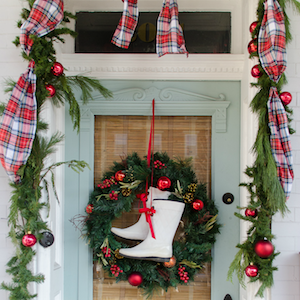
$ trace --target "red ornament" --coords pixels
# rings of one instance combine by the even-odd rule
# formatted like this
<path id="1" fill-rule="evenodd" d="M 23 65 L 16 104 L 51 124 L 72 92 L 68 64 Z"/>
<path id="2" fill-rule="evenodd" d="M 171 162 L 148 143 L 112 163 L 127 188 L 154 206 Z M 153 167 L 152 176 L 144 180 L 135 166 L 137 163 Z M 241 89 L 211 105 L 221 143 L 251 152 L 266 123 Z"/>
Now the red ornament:
<path id="1" fill-rule="evenodd" d="M 46 85 L 46 89 L 47 89 L 49 93 L 49 97 L 51 98 L 56 94 L 56 90 L 54 86 L 50 84 L 48 84 Z"/>
<path id="2" fill-rule="evenodd" d="M 257 39 L 254 39 L 250 41 L 248 45 L 248 50 L 249 54 L 251 54 L 255 52 L 257 52 Z"/>
<path id="3" fill-rule="evenodd" d="M 252 265 L 247 266 L 245 269 L 245 274 L 249 277 L 256 277 L 258 274 L 258 270 L 257 266 L 250 264 Z"/>
<path id="4" fill-rule="evenodd" d="M 258 22 L 256 21 L 254 22 L 252 22 L 249 28 L 250 33 L 252 33 L 256 28 L 258 24 Z"/>
<path id="5" fill-rule="evenodd" d="M 192 206 L 193 204 L 193 209 L 199 211 L 201 211 L 203 209 L 204 205 L 203 201 L 202 201 L 198 199 L 197 199 L 193 202 Z"/>
<path id="6" fill-rule="evenodd" d="M 245 210 L 245 214 L 246 216 L 255 218 L 257 215 L 257 210 L 256 209 L 254 210 L 250 210 L 252 209 L 248 208 Z"/>
<path id="7" fill-rule="evenodd" d="M 143 278 L 141 273 L 137 272 L 134 272 L 130 274 L 128 278 L 128 282 L 133 286 L 138 286 L 143 282 Z"/>
<path id="8" fill-rule="evenodd" d="M 115 175 L 115 179 L 118 181 L 123 181 L 123 179 L 124 179 L 126 175 L 124 174 L 122 170 L 120 170 L 116 172 Z"/>
<path id="9" fill-rule="evenodd" d="M 31 247 L 35 245 L 37 241 L 36 237 L 33 234 L 29 233 L 25 235 L 24 235 L 22 239 L 22 244 L 26 247 Z"/>
<path id="10" fill-rule="evenodd" d="M 53 67 L 52 65 L 51 71 L 54 76 L 61 76 L 63 74 L 64 70 L 64 69 L 61 63 L 57 62 L 54 62 Z"/>
<path id="11" fill-rule="evenodd" d="M 257 255 L 262 258 L 266 258 L 272 255 L 274 250 L 274 247 L 271 242 L 270 242 L 266 240 L 259 240 L 255 245 L 254 250 Z"/>
<path id="12" fill-rule="evenodd" d="M 147 199 L 147 197 L 148 193 L 143 193 L 139 194 L 136 194 L 136 197 L 142 201 L 146 201 Z"/>
<path id="13" fill-rule="evenodd" d="M 286 105 L 290 104 L 291 100 L 292 102 L 292 97 L 291 93 L 287 92 L 282 92 L 279 96 L 284 105 Z"/>
<path id="14" fill-rule="evenodd" d="M 164 266 L 168 268 L 171 268 L 175 266 L 176 264 L 176 257 L 174 256 L 172 256 L 168 262 L 164 262 Z"/>
<path id="15" fill-rule="evenodd" d="M 163 190 L 170 188 L 171 184 L 171 182 L 169 178 L 165 176 L 163 176 L 159 178 L 157 182 L 157 185 L 158 189 Z"/>
<path id="16" fill-rule="evenodd" d="M 259 68 L 259 67 L 258 63 L 257 65 L 253 66 L 251 70 L 251 74 L 254 78 L 258 78 L 262 76 L 262 73 Z"/>
<path id="17" fill-rule="evenodd" d="M 87 204 L 86 211 L 88 214 L 92 213 L 93 208 L 94 208 L 92 204 L 89 204 L 88 206 Z"/>

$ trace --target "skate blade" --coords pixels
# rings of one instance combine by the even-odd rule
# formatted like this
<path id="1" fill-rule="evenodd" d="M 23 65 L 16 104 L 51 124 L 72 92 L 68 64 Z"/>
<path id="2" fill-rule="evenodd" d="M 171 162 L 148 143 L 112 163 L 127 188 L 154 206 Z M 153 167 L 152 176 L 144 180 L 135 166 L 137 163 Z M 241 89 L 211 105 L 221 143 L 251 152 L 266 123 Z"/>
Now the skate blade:
<path id="1" fill-rule="evenodd" d="M 120 253 L 120 255 L 121 255 L 126 258 L 141 260 L 148 260 L 158 262 L 169 262 L 171 257 L 167 258 L 155 257 L 138 257 L 126 255 L 124 255 Z"/>
<path id="2" fill-rule="evenodd" d="M 113 235 L 119 238 L 130 241 L 130 240 L 135 241 L 143 241 L 144 239 L 129 238 L 124 237 L 117 234 L 113 232 L 112 233 Z"/>

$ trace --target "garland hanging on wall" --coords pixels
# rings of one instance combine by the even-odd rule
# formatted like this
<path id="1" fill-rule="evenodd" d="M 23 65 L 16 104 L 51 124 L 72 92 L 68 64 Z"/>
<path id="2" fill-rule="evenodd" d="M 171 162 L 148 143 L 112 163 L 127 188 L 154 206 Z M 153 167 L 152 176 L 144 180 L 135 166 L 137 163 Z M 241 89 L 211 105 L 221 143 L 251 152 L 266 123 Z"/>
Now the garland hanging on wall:
<path id="1" fill-rule="evenodd" d="M 111 96 L 110 92 L 102 86 L 98 80 L 83 76 L 65 76 L 63 65 L 56 61 L 54 42 L 64 42 L 63 35 L 70 35 L 75 38 L 76 33 L 64 26 L 75 16 L 63 10 L 63 1 L 59 0 L 48 1 L 42 0 L 27 0 L 29 7 L 23 9 L 21 14 L 22 20 L 18 21 L 18 26 L 21 30 L 21 35 L 14 40 L 16 46 L 21 45 L 23 58 L 29 62 L 28 69 L 17 82 L 9 82 L 6 92 L 11 92 L 11 96 L 7 105 L 1 105 L 2 121 L 0 125 L 1 136 L 0 145 L 0 156 L 1 162 L 11 179 L 12 194 L 8 223 L 10 228 L 9 235 L 16 249 L 16 253 L 7 264 L 7 272 L 11 277 L 12 283 L 2 283 L 1 288 L 10 292 L 9 299 L 16 300 L 22 299 L 27 300 L 38 296 L 29 292 L 29 284 L 44 282 L 44 275 L 33 273 L 29 266 L 37 252 L 32 248 L 38 241 L 43 247 L 48 247 L 53 243 L 54 239 L 46 222 L 41 216 L 42 209 L 49 209 L 49 189 L 52 185 L 56 199 L 54 171 L 56 167 L 65 164 L 77 172 L 81 171 L 88 165 L 83 161 L 56 162 L 51 165 L 45 163 L 50 155 L 55 152 L 55 146 L 63 140 L 63 135 L 58 132 L 52 135 L 49 139 L 45 137 L 45 133 L 48 129 L 48 124 L 41 119 L 40 114 L 46 101 L 51 101 L 54 106 L 58 107 L 65 103 L 69 103 L 69 112 L 75 129 L 79 130 L 80 120 L 80 108 L 72 88 L 79 88 L 82 92 L 82 99 L 85 104 L 92 97 L 91 92 L 96 89 L 105 97 Z M 42 197 L 42 191 L 45 191 L 46 197 Z"/>
<path id="2" fill-rule="evenodd" d="M 291 152 L 289 137 L 294 131 L 289 125 L 292 112 L 288 105 L 292 101 L 291 93 L 281 90 L 286 82 L 284 71 L 286 67 L 286 51 L 285 46 L 291 39 L 291 34 L 289 28 L 289 21 L 285 9 L 286 3 L 290 2 L 300 13 L 300 3 L 295 0 L 286 1 L 282 0 L 260 0 L 257 9 L 257 20 L 250 25 L 251 40 L 248 45 L 250 58 L 259 59 L 259 63 L 254 66 L 251 71 L 252 76 L 259 80 L 251 85 L 259 89 L 251 104 L 251 108 L 258 116 L 259 123 L 257 136 L 253 148 L 256 159 L 252 167 L 247 167 L 245 173 L 250 179 L 250 183 L 244 183 L 240 185 L 246 187 L 250 195 L 250 202 L 246 208 L 240 208 L 244 213 L 235 213 L 236 217 L 252 223 L 247 232 L 247 239 L 241 244 L 236 245 L 239 250 L 230 266 L 227 278 L 231 279 L 235 271 L 241 284 L 244 288 L 245 275 L 250 278 L 250 282 L 260 281 L 260 287 L 256 294 L 263 297 L 265 289 L 273 286 L 273 271 L 278 270 L 273 264 L 275 258 L 279 253 L 275 251 L 272 241 L 274 237 L 272 233 L 272 218 L 278 211 L 283 215 L 287 212 L 286 201 L 290 194 L 293 175 Z"/>
<path id="3" fill-rule="evenodd" d="M 91 195 L 89 203 L 86 208 L 87 216 L 84 221 L 84 233 L 89 245 L 93 250 L 94 261 L 98 262 L 110 277 L 114 277 L 118 281 L 127 281 L 133 285 L 143 289 L 145 295 L 150 296 L 156 291 L 160 289 L 167 291 L 169 287 L 176 287 L 181 284 L 186 285 L 192 282 L 197 271 L 203 268 L 205 263 L 211 261 L 210 251 L 215 241 L 215 236 L 219 231 L 220 226 L 216 221 L 218 211 L 213 201 L 207 197 L 205 184 L 198 184 L 189 160 L 171 160 L 166 153 L 155 153 L 152 157 L 149 167 L 146 159 L 142 160 L 137 154 L 133 153 L 121 162 L 115 163 L 104 176 Z M 179 232 L 174 241 L 172 259 L 160 259 L 164 256 L 160 252 L 154 260 L 133 259 L 129 256 L 123 257 L 122 253 L 128 253 L 128 245 L 124 239 L 119 239 L 112 232 L 125 237 L 124 233 L 118 229 L 111 229 L 113 221 L 121 216 L 123 212 L 129 212 L 134 200 L 138 198 L 143 201 L 143 197 L 148 197 L 145 193 L 147 182 L 153 182 L 153 188 L 149 188 L 149 194 L 156 193 L 155 189 L 162 191 L 168 191 L 168 198 L 162 201 L 171 203 L 169 209 L 161 214 L 164 218 L 168 218 L 174 206 L 180 203 L 184 208 L 183 217 L 179 227 Z M 160 213 L 154 198 L 152 212 L 154 216 L 150 218 L 156 223 L 155 215 Z M 154 234 L 158 235 L 159 231 L 166 231 L 166 227 L 157 230 L 154 223 Z M 173 240 L 173 236 L 167 236 L 164 238 Z M 150 230 L 147 224 L 147 231 L 150 236 Z M 141 236 L 135 239 L 145 240 Z M 167 226 L 171 227 L 172 219 Z M 139 211 L 144 212 L 144 207 Z M 136 234 L 141 234 L 139 229 Z M 128 233 L 125 238 L 129 238 Z M 147 236 L 152 241 L 156 241 Z M 129 252 L 133 249 L 129 247 Z"/>

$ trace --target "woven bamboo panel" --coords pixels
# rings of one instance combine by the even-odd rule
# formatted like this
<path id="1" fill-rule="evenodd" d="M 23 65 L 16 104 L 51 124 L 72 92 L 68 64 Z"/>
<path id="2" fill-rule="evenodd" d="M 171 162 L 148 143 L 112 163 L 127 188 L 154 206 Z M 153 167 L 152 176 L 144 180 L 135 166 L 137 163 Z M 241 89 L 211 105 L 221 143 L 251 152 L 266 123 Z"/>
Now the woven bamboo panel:
<path id="1" fill-rule="evenodd" d="M 206 183 L 208 194 L 210 197 L 211 179 L 211 117 L 186 117 L 155 117 L 154 152 L 158 151 L 167 152 L 170 158 L 178 157 L 183 158 L 193 157 L 193 167 L 199 182 Z M 139 116 L 95 116 L 95 146 L 94 169 L 94 183 L 98 185 L 104 172 L 112 165 L 114 161 L 120 161 L 122 157 L 137 152 L 141 158 L 147 154 L 148 149 L 151 121 L 151 117 Z M 98 265 L 98 269 L 94 268 L 94 291 L 93 300 L 112 300 L 116 299 L 133 300 L 144 299 L 139 289 L 130 285 L 129 283 L 123 282 L 116 284 L 114 279 L 108 277 Z M 193 283 L 188 286 L 179 286 L 177 290 L 172 288 L 166 293 L 154 296 L 152 300 L 167 299 L 177 300 L 187 299 L 210 300 L 210 263 L 196 277 Z M 138 219 L 138 212 L 139 204 L 137 200 L 133 204 L 131 212 L 125 214 L 120 218 L 114 221 L 113 226 L 123 228 L 134 224 Z"/>

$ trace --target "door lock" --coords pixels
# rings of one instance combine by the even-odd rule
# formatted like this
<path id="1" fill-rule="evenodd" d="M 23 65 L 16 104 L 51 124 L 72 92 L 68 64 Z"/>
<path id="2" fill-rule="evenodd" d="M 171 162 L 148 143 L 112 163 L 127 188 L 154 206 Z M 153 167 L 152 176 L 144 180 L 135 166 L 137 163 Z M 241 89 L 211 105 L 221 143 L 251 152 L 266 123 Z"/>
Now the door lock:
<path id="1" fill-rule="evenodd" d="M 222 199 L 225 204 L 232 204 L 234 200 L 234 198 L 233 194 L 229 193 L 225 193 L 222 198 Z"/>

